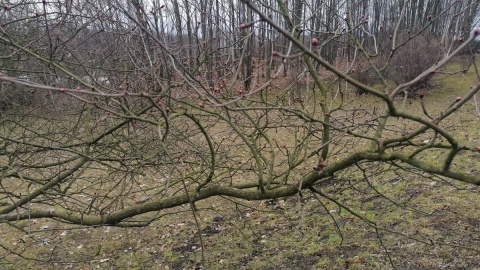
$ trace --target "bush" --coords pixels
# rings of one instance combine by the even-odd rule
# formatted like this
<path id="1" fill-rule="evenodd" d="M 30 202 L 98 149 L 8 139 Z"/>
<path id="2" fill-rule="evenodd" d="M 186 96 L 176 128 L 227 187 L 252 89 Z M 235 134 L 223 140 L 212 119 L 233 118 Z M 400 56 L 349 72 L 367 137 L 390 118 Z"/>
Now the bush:
<path id="1" fill-rule="evenodd" d="M 414 79 L 424 71 L 436 63 L 442 55 L 442 46 L 434 39 L 425 34 L 420 34 L 410 38 L 408 32 L 399 36 L 399 38 L 397 42 L 398 46 L 395 50 L 393 55 L 386 69 L 381 71 L 383 76 L 388 80 L 396 84 L 400 84 Z M 372 86 L 376 84 L 380 83 L 379 75 L 375 72 L 365 57 L 359 55 L 355 65 L 355 71 L 352 75 L 353 78 L 366 85 Z M 370 60 L 379 68 L 382 67 L 390 56 L 391 52 L 391 41 L 389 40 L 380 45 L 380 54 Z M 408 89 L 411 96 L 415 95 L 418 91 L 429 87 L 433 74 L 413 85 Z M 358 88 L 356 93 L 363 94 L 363 92 Z"/>
<path id="2" fill-rule="evenodd" d="M 363 55 L 359 55 L 355 63 L 354 70 L 353 74 L 351 76 L 358 81 L 366 85 L 371 86 L 375 85 L 381 82 L 380 78 L 377 72 L 373 69 L 371 65 Z M 370 60 L 378 67 L 382 66 L 384 62 L 382 55 L 378 55 Z M 358 94 L 364 94 L 363 90 L 357 88 L 356 90 Z"/>
<path id="3" fill-rule="evenodd" d="M 417 35 L 411 39 L 408 34 L 403 34 L 398 41 L 399 46 L 395 51 L 386 72 L 387 79 L 397 84 L 400 84 L 414 79 L 424 71 L 436 63 L 442 55 L 442 46 L 435 40 L 424 34 Z M 415 95 L 420 90 L 428 87 L 433 76 L 432 74 L 409 88 L 409 95 Z"/>
<path id="4" fill-rule="evenodd" d="M 4 112 L 8 110 L 26 106 L 33 102 L 32 94 L 25 89 L 14 86 L 7 84 L 2 84 L 0 88 L 0 112 Z"/>

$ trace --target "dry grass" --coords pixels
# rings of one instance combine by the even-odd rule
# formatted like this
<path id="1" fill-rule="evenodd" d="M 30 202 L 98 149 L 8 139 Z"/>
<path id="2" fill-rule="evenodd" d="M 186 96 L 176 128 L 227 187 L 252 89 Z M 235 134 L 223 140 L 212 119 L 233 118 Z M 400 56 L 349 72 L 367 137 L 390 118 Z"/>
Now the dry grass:
<path id="1" fill-rule="evenodd" d="M 301 196 L 261 202 L 251 202 L 219 197 L 197 203 L 199 227 L 195 224 L 191 209 L 187 206 L 161 212 L 166 216 L 146 227 L 138 228 L 92 227 L 88 228 L 58 223 L 50 220 L 25 221 L 0 225 L 2 236 L 0 254 L 0 267 L 7 269 L 199 269 L 290 269 L 408 269 L 475 269 L 480 267 L 480 226 L 479 188 L 437 177 L 429 178 L 423 173 L 412 169 L 409 173 L 390 165 L 367 163 L 343 172 L 337 176 L 335 181 L 329 181 L 317 186 L 330 200 L 306 191 Z M 462 96 L 475 80 L 472 71 L 465 75 L 442 75 L 435 79 L 436 88 L 427 92 L 425 97 L 427 108 L 433 113 L 446 106 L 457 96 Z M 469 102 L 465 107 L 443 124 L 464 142 L 479 143 L 480 123 L 473 103 Z M 378 102 L 370 96 L 351 96 L 349 106 L 372 106 Z M 456 159 L 456 166 L 462 167 L 465 162 L 479 159 L 480 155 L 468 153 Z M 405 110 L 421 113 L 419 100 L 405 103 Z M 405 124 L 399 120 L 388 123 L 393 129 Z M 461 69 L 461 63 L 452 63 L 447 71 Z M 462 169 L 473 173 L 480 173 L 480 167 Z M 429 162 L 437 162 L 432 155 Z M 205 259 L 202 263 L 202 251 Z"/>

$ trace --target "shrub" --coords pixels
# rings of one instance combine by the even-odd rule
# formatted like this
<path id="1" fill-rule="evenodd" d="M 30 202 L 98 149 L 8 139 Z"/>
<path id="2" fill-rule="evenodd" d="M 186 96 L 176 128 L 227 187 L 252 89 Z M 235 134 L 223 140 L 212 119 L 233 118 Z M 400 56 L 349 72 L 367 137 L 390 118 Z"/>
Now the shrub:
<path id="1" fill-rule="evenodd" d="M 381 82 L 379 75 L 372 67 L 371 65 L 363 55 L 359 55 L 355 63 L 354 67 L 354 71 L 351 76 L 358 81 L 368 86 L 372 86 Z M 378 67 L 381 67 L 383 63 L 382 59 L 384 59 L 381 54 L 371 59 L 371 62 Z M 359 94 L 365 94 L 362 90 L 357 88 L 356 91 Z"/>
<path id="2" fill-rule="evenodd" d="M 8 110 L 26 106 L 32 103 L 32 94 L 25 89 L 14 86 L 7 84 L 3 84 L 0 88 L 0 112 L 4 112 Z"/>
<path id="3" fill-rule="evenodd" d="M 400 35 L 398 42 L 399 45 L 394 52 L 393 56 L 386 72 L 387 79 L 397 84 L 400 84 L 414 79 L 424 71 L 436 63 L 440 58 L 442 54 L 442 46 L 434 39 L 424 34 L 420 34 L 410 38 L 408 34 Z M 409 88 L 409 95 L 415 95 L 420 90 L 428 87 L 433 76 L 432 74 Z"/>
<path id="4" fill-rule="evenodd" d="M 397 43 L 398 45 L 390 59 L 386 69 L 381 71 L 381 75 L 385 76 L 387 80 L 396 84 L 400 84 L 414 79 L 424 71 L 436 63 L 442 55 L 442 46 L 434 39 L 425 34 L 421 34 L 410 37 L 408 32 L 399 36 Z M 376 84 L 380 83 L 379 75 L 374 71 L 370 64 L 364 56 L 358 56 L 355 65 L 355 71 L 352 75 L 353 78 L 366 85 L 372 86 Z M 389 40 L 380 45 L 380 51 L 379 55 L 371 59 L 371 62 L 379 68 L 383 66 L 391 54 L 391 41 Z M 429 87 L 433 74 L 413 85 L 408 89 L 411 96 L 415 95 L 418 91 Z M 357 89 L 357 93 L 364 94 L 361 90 Z"/>

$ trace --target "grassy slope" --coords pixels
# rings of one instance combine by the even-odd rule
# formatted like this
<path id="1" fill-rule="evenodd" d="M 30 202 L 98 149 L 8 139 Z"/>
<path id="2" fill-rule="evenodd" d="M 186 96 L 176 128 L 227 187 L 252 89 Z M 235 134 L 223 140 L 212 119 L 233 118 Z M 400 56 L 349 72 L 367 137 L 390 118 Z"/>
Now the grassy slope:
<path id="1" fill-rule="evenodd" d="M 186 206 L 185 211 L 168 216 L 148 227 L 128 229 L 103 227 L 97 228 L 74 228 L 45 221 L 21 222 L 21 228 L 35 232 L 27 235 L 4 224 L 0 225 L 2 236 L 1 244 L 16 250 L 25 250 L 24 257 L 36 258 L 50 256 L 50 262 L 33 261 L 4 253 L 0 255 L 0 268 L 11 269 L 184 269 L 193 269 L 201 264 L 202 254 L 199 233 L 203 239 L 206 269 L 390 269 L 393 265 L 399 269 L 471 269 L 480 268 L 480 252 L 463 247 L 480 247 L 480 223 L 479 188 L 442 179 L 424 180 L 422 173 L 406 175 L 396 172 L 392 167 L 368 169 L 372 176 L 370 182 L 355 180 L 355 173 L 341 175 L 346 181 L 333 182 L 321 187 L 325 193 L 355 210 L 358 215 L 373 220 L 385 230 L 375 230 L 365 222 L 342 210 L 332 202 L 307 192 L 303 196 L 264 202 L 233 201 L 226 198 L 214 198 L 199 204 L 200 233 L 196 227 L 190 211 Z M 427 93 L 425 99 L 429 110 L 433 112 L 463 94 L 464 89 L 468 89 L 474 80 L 472 70 L 467 75 L 441 76 L 435 80 L 435 89 Z M 480 127 L 478 117 L 474 115 L 474 105 L 470 102 L 460 113 L 450 118 L 449 127 L 457 131 L 458 136 L 478 143 Z M 413 100 L 412 104 L 405 104 L 407 110 L 419 110 L 419 100 Z M 448 70 L 458 70 L 462 67 L 460 62 L 449 65 Z M 479 159 L 480 155 L 467 154 L 461 157 L 467 159 Z M 464 168 L 477 174 L 479 168 Z M 457 160 L 457 166 L 462 166 L 462 160 Z M 380 191 L 388 200 L 374 191 Z"/>

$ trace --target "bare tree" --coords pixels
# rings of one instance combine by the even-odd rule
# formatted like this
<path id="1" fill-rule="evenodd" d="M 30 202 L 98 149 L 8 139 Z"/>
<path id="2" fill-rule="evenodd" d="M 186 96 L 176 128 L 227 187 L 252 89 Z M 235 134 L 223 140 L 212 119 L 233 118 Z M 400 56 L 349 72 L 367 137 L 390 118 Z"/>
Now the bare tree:
<path id="1" fill-rule="evenodd" d="M 263 200 L 302 195 L 307 192 L 328 200 L 370 225 L 378 233 L 391 231 L 360 215 L 339 200 L 324 193 L 323 185 L 352 178 L 370 184 L 367 168 L 378 171 L 387 166 L 407 175 L 422 173 L 426 179 L 442 178 L 476 185 L 480 184 L 480 177 L 466 169 L 477 166 L 476 161 L 463 158 L 465 153 L 478 155 L 479 147 L 459 137 L 447 121 L 464 108 L 480 88 L 480 76 L 467 92 L 432 110 L 423 95 L 416 111 L 408 110 L 399 98 L 418 82 L 442 72 L 442 68 L 476 39 L 480 32 L 472 29 L 472 18 L 477 14 L 478 0 L 435 8 L 436 1 L 374 1 L 372 6 L 369 1 L 291 1 L 292 8 L 283 1 L 267 1 L 269 5 L 247 0 L 219 6 L 219 1 L 175 1 L 164 6 L 157 1 L 114 1 L 107 4 L 92 0 L 59 2 L 20 1 L 4 8 L 0 16 L 2 23 L 0 39 L 2 91 L 24 90 L 31 95 L 32 105 L 7 108 L 0 103 L 3 115 L 0 124 L 0 225 L 47 218 L 58 222 L 77 225 L 130 227 L 147 226 L 160 219 L 172 209 L 188 205 L 194 220 L 198 220 L 198 203 L 212 197 L 252 200 Z M 444 53 L 444 57 L 412 78 L 392 85 L 386 73 L 401 49 L 429 30 L 443 35 L 443 40 L 449 39 L 451 26 L 465 38 Z M 296 93 L 303 102 L 290 103 L 281 76 L 293 67 L 301 84 Z M 374 87 L 362 83 L 352 75 L 360 54 L 380 83 Z M 351 104 L 352 89 L 359 89 L 375 98 L 375 106 Z M 385 58 L 376 63 L 381 39 L 389 45 Z M 256 54 L 259 42 L 271 50 L 271 54 Z M 411 35 L 403 39 L 399 35 L 406 29 L 412 29 Z M 347 61 L 342 65 L 333 64 L 338 55 Z M 221 17 L 233 14 L 231 21 Z M 429 162 L 431 154 L 437 158 Z M 470 18 L 463 24 L 461 18 Z"/>

